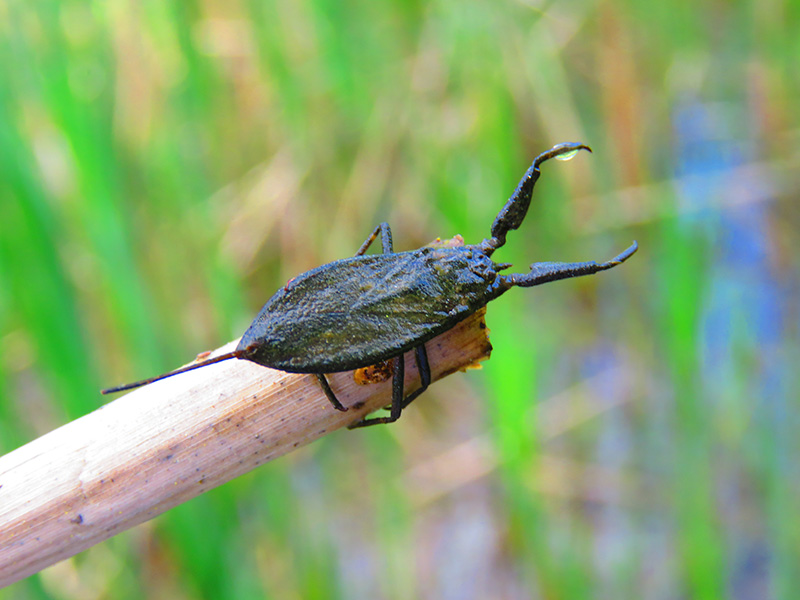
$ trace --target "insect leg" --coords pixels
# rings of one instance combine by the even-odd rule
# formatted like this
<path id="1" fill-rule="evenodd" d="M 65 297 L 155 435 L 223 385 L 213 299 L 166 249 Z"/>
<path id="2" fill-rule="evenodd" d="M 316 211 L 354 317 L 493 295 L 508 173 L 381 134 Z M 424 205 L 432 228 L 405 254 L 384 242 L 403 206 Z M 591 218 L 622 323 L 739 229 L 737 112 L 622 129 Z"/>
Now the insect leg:
<path id="1" fill-rule="evenodd" d="M 404 409 L 429 387 L 431 380 L 431 373 L 426 350 L 424 344 L 415 348 L 415 358 L 417 367 L 420 377 L 421 387 L 407 396 L 403 401 L 402 408 Z"/>
<path id="2" fill-rule="evenodd" d="M 415 349 L 415 359 L 420 378 L 421 384 L 420 388 L 405 397 L 400 403 L 398 408 L 396 402 L 398 398 L 402 398 L 403 390 L 402 385 L 398 389 L 397 380 L 398 382 L 397 372 L 395 371 L 393 382 L 393 390 L 392 411 L 390 417 L 384 417 L 368 419 L 364 419 L 348 426 L 348 430 L 372 425 L 390 423 L 396 421 L 404 409 L 428 388 L 431 382 L 431 373 L 426 350 L 423 344 Z M 399 357 L 401 361 L 403 357 Z"/>
<path id="3" fill-rule="evenodd" d="M 391 229 L 387 222 L 382 222 L 377 226 L 369 237 L 365 241 L 356 253 L 355 256 L 363 255 L 375 240 L 380 232 L 381 235 L 382 251 L 385 254 L 393 253 L 393 247 Z"/>
<path id="4" fill-rule="evenodd" d="M 330 402 L 336 410 L 344 412 L 348 410 L 348 408 L 341 404 L 341 403 L 337 398 L 331 388 L 324 374 L 315 373 L 314 375 L 316 376 L 325 394 Z"/>
<path id="5" fill-rule="evenodd" d="M 400 417 L 404 404 L 403 394 L 404 388 L 404 379 L 405 365 L 404 356 L 401 355 L 394 358 L 393 368 L 392 391 L 392 399 L 390 416 L 364 419 L 348 425 L 348 429 L 352 429 L 380 424 L 386 424 L 394 422 Z"/>
<path id="6" fill-rule="evenodd" d="M 638 244 L 634 241 L 632 245 L 613 259 L 599 264 L 593 261 L 578 263 L 568 263 L 552 262 L 538 263 L 531 265 L 531 271 L 527 274 L 513 274 L 500 277 L 509 286 L 529 287 L 557 280 L 587 275 L 610 269 L 624 262 L 638 250 Z"/>
<path id="7" fill-rule="evenodd" d="M 565 143 L 557 145 L 536 157 L 531 165 L 519 183 L 516 189 L 496 218 L 491 229 L 491 238 L 483 240 L 479 247 L 488 257 L 495 250 L 504 245 L 508 231 L 517 229 L 523 221 L 528 211 L 534 186 L 540 175 L 540 165 L 550 159 L 561 157 L 563 161 L 583 149 L 592 152 L 588 146 L 577 143 Z"/>

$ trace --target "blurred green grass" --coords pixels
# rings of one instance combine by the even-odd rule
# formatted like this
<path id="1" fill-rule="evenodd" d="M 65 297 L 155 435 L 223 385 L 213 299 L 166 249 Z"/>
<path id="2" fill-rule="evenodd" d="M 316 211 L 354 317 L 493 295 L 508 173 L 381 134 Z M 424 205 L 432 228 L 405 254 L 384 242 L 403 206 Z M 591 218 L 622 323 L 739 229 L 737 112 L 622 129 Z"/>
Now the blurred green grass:
<path id="1" fill-rule="evenodd" d="M 800 9 L 796 3 L 708 3 L 407 1 L 75 2 L 9 0 L 0 7 L 0 445 L 5 452 L 101 405 L 99 387 L 158 373 L 239 335 L 274 289 L 300 271 L 351 254 L 379 220 L 391 222 L 398 251 L 461 232 L 469 243 L 479 241 L 534 156 L 559 141 L 586 141 L 596 152 L 565 164 L 548 164 L 526 224 L 511 235 L 500 259 L 523 266 L 538 260 L 607 259 L 637 237 L 642 249 L 626 266 L 600 276 L 509 294 L 488 308 L 494 355 L 481 371 L 449 378 L 433 388 L 392 427 L 336 434 L 1 592 L 0 598 L 176 597 L 181 598 L 791 598 L 800 588 L 800 519 L 797 515 L 799 445 L 797 202 Z"/>

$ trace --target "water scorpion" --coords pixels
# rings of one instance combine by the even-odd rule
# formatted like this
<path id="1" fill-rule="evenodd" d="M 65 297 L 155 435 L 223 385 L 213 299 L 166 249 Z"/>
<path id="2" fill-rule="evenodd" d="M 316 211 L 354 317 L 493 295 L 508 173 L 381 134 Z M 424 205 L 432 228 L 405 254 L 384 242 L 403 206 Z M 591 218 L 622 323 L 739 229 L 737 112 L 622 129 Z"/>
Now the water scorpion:
<path id="1" fill-rule="evenodd" d="M 322 265 L 292 279 L 265 303 L 234 351 L 145 380 L 104 390 L 105 394 L 129 389 L 228 359 L 241 359 L 288 372 L 314 374 L 334 409 L 347 411 L 331 388 L 324 374 L 358 369 L 391 360 L 392 398 L 389 416 L 361 419 L 348 426 L 352 428 L 397 421 L 404 409 L 427 388 L 432 380 L 424 343 L 452 327 L 513 287 L 528 287 L 567 278 L 589 275 L 613 268 L 630 258 L 638 248 L 636 242 L 612 259 L 599 264 L 593 261 L 573 263 L 549 262 L 531 264 L 529 273 L 499 274 L 512 265 L 492 262 L 493 252 L 505 244 L 508 231 L 518 229 L 525 218 L 542 164 L 551 159 L 567 160 L 588 146 L 578 143 L 562 143 L 537 156 L 492 225 L 490 237 L 475 245 L 429 247 L 394 253 L 390 225 L 381 222 L 353 256 Z M 404 392 L 404 354 L 413 350 L 421 381 L 420 388 L 406 396 Z M 382 247 L 382 254 L 364 254 L 379 235 Z"/>

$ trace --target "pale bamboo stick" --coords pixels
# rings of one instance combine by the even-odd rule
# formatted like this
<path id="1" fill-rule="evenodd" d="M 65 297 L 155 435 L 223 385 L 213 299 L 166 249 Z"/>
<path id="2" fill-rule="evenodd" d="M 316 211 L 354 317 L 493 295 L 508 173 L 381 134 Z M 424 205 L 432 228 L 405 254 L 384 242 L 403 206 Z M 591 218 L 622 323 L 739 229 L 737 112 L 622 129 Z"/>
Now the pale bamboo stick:
<path id="1" fill-rule="evenodd" d="M 289 374 L 235 359 L 182 374 L 136 390 L 0 458 L 0 587 L 6 586 L 161 513 L 390 403 L 391 382 L 365 385 L 355 384 L 352 372 L 334 374 L 328 378 L 339 399 L 352 409 L 345 413 L 333 410 L 314 376 Z M 482 311 L 426 344 L 434 381 L 489 357 L 491 348 L 486 335 Z M 420 385 L 412 353 L 406 353 L 406 391 L 412 391 Z M 230 351 L 234 341 L 217 352 Z"/>

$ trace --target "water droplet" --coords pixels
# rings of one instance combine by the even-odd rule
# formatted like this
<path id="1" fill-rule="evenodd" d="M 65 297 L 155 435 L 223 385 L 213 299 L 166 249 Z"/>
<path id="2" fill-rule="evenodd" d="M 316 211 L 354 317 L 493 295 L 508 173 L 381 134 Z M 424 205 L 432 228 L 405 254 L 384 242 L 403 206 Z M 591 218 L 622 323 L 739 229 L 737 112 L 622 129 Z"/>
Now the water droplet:
<path id="1" fill-rule="evenodd" d="M 562 161 L 567 161 L 573 158 L 579 153 L 580 149 L 577 148 L 559 155 L 555 156 L 556 159 Z"/>

